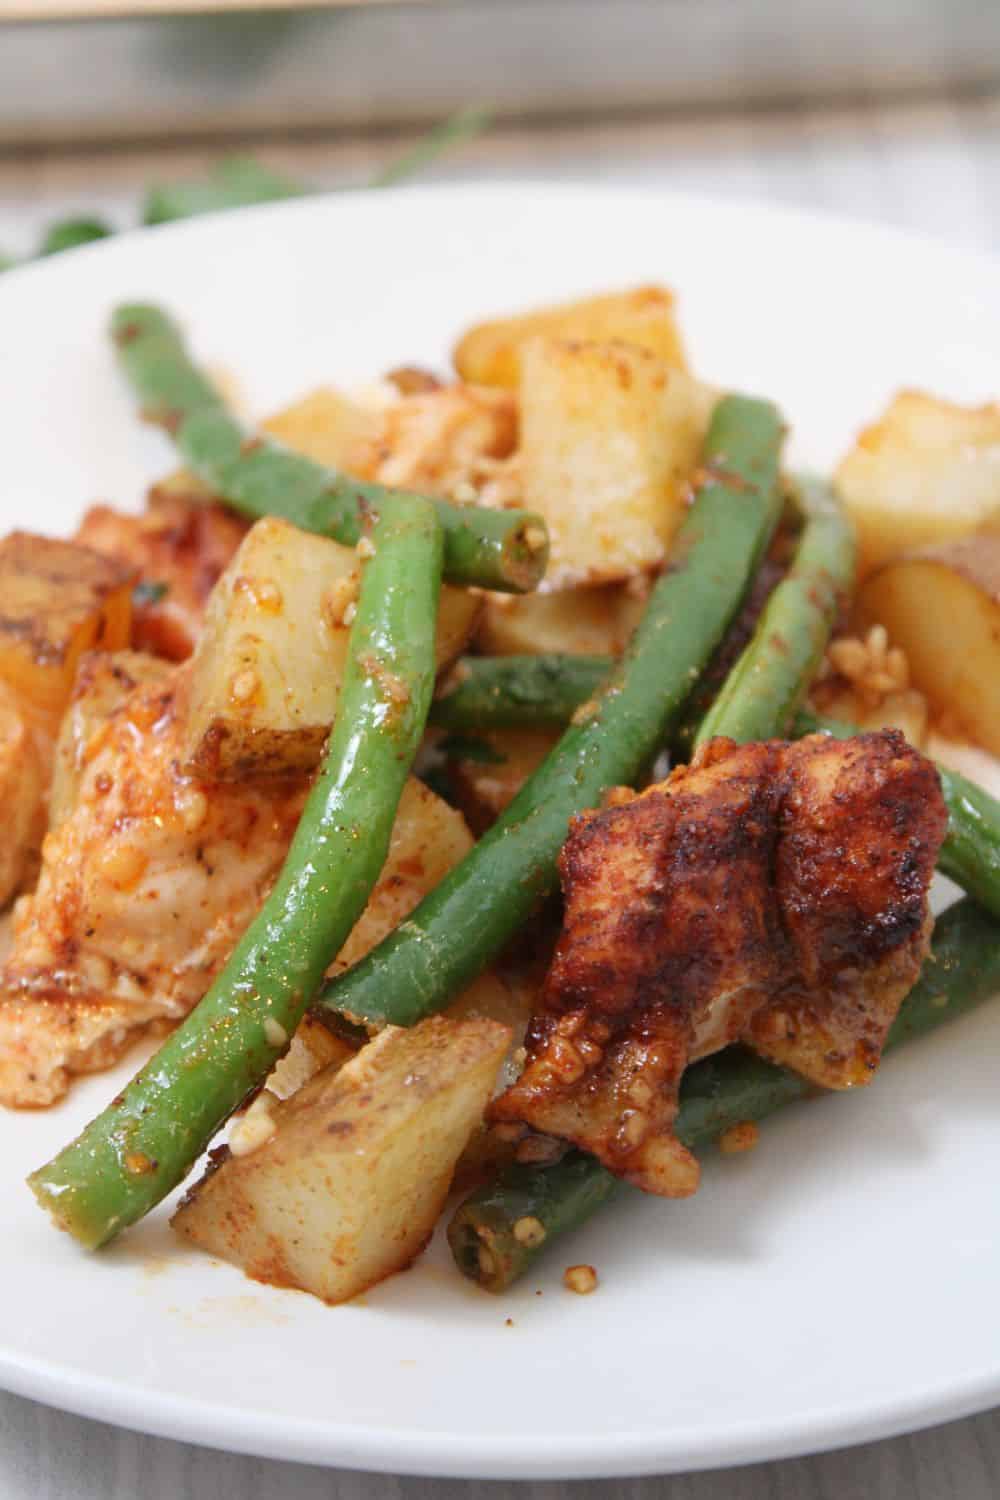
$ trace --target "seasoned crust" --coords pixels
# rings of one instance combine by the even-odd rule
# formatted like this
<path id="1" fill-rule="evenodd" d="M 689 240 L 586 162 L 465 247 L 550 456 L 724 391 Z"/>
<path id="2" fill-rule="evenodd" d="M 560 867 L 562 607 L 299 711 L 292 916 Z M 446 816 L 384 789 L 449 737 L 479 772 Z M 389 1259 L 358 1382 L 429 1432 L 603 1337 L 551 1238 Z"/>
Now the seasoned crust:
<path id="1" fill-rule="evenodd" d="M 681 1074 L 689 1061 L 739 1039 L 825 1087 L 842 1088 L 869 1081 L 899 1003 L 918 975 L 930 932 L 927 890 L 947 821 L 936 769 L 895 731 L 888 731 L 842 742 L 818 736 L 792 744 L 713 741 L 663 783 L 632 799 L 575 821 L 560 860 L 566 904 L 563 932 L 527 1040 L 529 1060 L 521 1079 L 493 1105 L 494 1119 L 522 1122 L 594 1152 L 608 1167 L 647 1190 L 674 1197 L 695 1191 L 698 1166 L 672 1133 Z"/>

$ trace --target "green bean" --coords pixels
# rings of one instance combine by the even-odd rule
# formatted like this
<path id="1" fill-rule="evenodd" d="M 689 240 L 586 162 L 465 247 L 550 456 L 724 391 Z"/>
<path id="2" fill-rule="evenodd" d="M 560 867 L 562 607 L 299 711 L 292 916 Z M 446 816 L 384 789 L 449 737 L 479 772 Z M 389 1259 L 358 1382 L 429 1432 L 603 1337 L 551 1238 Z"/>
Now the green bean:
<path id="1" fill-rule="evenodd" d="M 38 251 L 38 256 L 47 256 L 72 249 L 110 237 L 113 233 L 112 228 L 102 220 L 90 217 L 62 220 L 50 226 L 44 236 Z"/>
<path id="2" fill-rule="evenodd" d="M 372 520 L 373 556 L 365 562 L 338 714 L 327 750 L 277 883 L 205 997 L 123 1092 L 75 1141 L 28 1179 L 40 1204 L 86 1248 L 97 1248 L 146 1213 L 181 1181 L 222 1123 L 261 1082 L 287 1046 L 326 969 L 359 918 L 385 860 L 398 801 L 422 734 L 433 687 L 435 626 L 441 575 L 442 535 L 431 504 L 412 500 L 386 507 Z"/>
<path id="3" fill-rule="evenodd" d="M 401 494 L 376 484 L 357 482 L 263 436 L 249 434 L 228 411 L 218 391 L 190 359 L 178 329 L 160 308 L 133 304 L 119 307 L 112 317 L 112 334 L 123 370 L 141 402 L 145 417 L 166 427 L 188 465 L 232 507 L 251 518 L 277 514 L 305 530 L 332 536 L 345 545 L 354 545 L 360 537 L 366 512 Z M 548 546 L 544 519 L 528 512 L 453 505 L 440 499 L 433 502 L 445 534 L 445 573 L 450 582 L 518 592 L 534 589 L 545 571 Z"/>
<path id="4" fill-rule="evenodd" d="M 450 673 L 431 706 L 430 723 L 458 732 L 480 732 L 498 728 L 565 727 L 579 707 L 592 698 L 615 667 L 614 657 L 553 654 L 463 658 Z"/>
<path id="5" fill-rule="evenodd" d="M 581 1225 L 605 1202 L 627 1188 L 594 1158 L 574 1151 L 547 1169 L 515 1165 L 470 1196 L 458 1209 L 449 1226 L 448 1237 L 456 1263 L 463 1273 L 491 1292 L 503 1292 L 530 1268 L 537 1256 L 559 1236 Z M 1000 925 L 967 897 L 947 910 L 936 925 L 931 952 L 920 979 L 903 1004 L 885 1043 L 886 1053 L 981 1005 L 1000 989 Z M 765 1118 L 781 1107 L 818 1092 L 796 1074 L 768 1063 L 741 1047 L 732 1047 L 692 1065 L 683 1076 L 676 1128 L 678 1138 L 692 1150 L 710 1145 L 732 1126 Z"/>
<path id="6" fill-rule="evenodd" d="M 726 679 L 718 695 L 699 726 L 695 743 L 701 744 L 721 733 L 743 744 L 784 734 L 793 712 L 804 697 L 821 659 L 842 603 L 854 584 L 855 548 L 852 528 L 828 485 L 810 478 L 798 482 L 799 503 L 806 522 L 789 571 L 769 597 L 752 639 Z"/>
<path id="7" fill-rule="evenodd" d="M 597 805 L 609 786 L 633 781 L 657 751 L 704 664 L 739 606 L 781 511 L 777 477 L 782 431 L 779 415 L 770 404 L 739 397 L 725 397 L 716 405 L 701 460 L 705 479 L 678 534 L 668 568 L 655 587 L 630 646 L 597 697 L 582 709 L 549 755 L 486 835 L 399 927 L 368 956 L 324 989 L 320 1005 L 367 1020 L 409 1025 L 441 1007 L 491 961 L 557 884 L 557 858 L 574 814 Z"/>

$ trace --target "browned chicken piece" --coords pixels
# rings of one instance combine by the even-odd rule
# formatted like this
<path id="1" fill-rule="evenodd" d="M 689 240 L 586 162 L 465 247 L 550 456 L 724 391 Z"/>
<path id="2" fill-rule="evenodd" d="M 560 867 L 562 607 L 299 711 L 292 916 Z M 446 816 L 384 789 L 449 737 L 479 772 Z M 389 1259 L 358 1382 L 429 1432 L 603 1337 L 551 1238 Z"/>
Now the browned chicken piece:
<path id="1" fill-rule="evenodd" d="M 101 553 L 138 568 L 143 585 L 134 597 L 132 646 L 176 662 L 189 657 L 198 638 L 209 594 L 235 553 L 249 525 L 223 506 L 189 498 L 170 490 L 152 490 L 147 509 L 139 515 L 124 514 L 101 504 L 87 511 L 75 539 Z"/>
<path id="2" fill-rule="evenodd" d="M 181 772 L 187 665 L 171 667 L 128 652 L 85 656 L 64 728 L 55 787 L 61 822 L 44 839 L 39 886 L 16 906 L 13 947 L 0 973 L 0 1105 L 42 1107 L 64 1095 L 75 1073 L 109 1068 L 151 1023 L 171 1026 L 197 1002 L 226 962 L 236 941 L 258 910 L 284 860 L 309 786 L 308 775 L 212 783 Z M 333 973 L 356 961 L 397 924 L 472 846 L 464 818 L 412 777 L 400 800 L 386 862 L 362 916 L 330 969 Z"/>
<path id="3" fill-rule="evenodd" d="M 70 1073 L 110 1065 L 154 1016 L 176 1020 L 202 996 L 261 902 L 282 863 L 305 797 L 305 780 L 268 784 L 209 785 L 180 772 L 183 684 L 187 669 L 180 667 L 164 682 L 140 683 L 91 735 L 83 755 L 75 806 L 62 823 L 44 838 L 39 886 L 16 907 L 13 949 L 0 977 L 0 1103 L 46 1105 L 66 1091 Z"/>
<path id="4" fill-rule="evenodd" d="M 946 811 L 935 768 L 894 730 L 838 742 L 818 735 L 793 744 L 712 742 L 659 786 L 576 820 L 560 859 L 565 902 L 564 928 L 527 1038 L 528 1060 L 522 1076 L 492 1107 L 493 1117 L 572 1142 L 639 1187 L 662 1196 L 686 1196 L 698 1187 L 698 1163 L 673 1134 L 681 1075 L 689 1062 L 739 1039 L 825 1088 L 844 1088 L 870 1081 L 898 1006 L 918 976 L 932 928 L 927 892 L 946 824 Z"/>

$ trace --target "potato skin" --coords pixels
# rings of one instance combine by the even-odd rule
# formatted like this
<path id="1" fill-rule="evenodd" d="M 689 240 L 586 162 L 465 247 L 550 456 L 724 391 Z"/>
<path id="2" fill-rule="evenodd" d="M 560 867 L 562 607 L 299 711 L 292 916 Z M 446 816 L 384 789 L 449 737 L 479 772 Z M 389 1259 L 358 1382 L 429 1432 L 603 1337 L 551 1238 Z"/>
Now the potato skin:
<path id="1" fill-rule="evenodd" d="M 516 389 L 520 376 L 520 354 L 526 342 L 534 337 L 545 336 L 628 343 L 650 351 L 670 367 L 687 370 L 687 361 L 674 314 L 674 296 L 665 286 L 647 285 L 628 290 L 557 304 L 521 315 L 477 324 L 466 332 L 456 346 L 453 357 L 456 371 L 467 382 Z"/>
<path id="2" fill-rule="evenodd" d="M 892 640 L 906 652 L 913 684 L 927 697 L 934 714 L 953 723 L 991 753 L 1000 755 L 1000 535 L 981 535 L 925 549 L 886 564 L 864 581 L 857 600 L 857 617 L 863 628 L 881 622 Z"/>
<path id="3" fill-rule="evenodd" d="M 836 471 L 835 485 L 855 524 L 859 546 L 859 576 L 864 577 L 885 562 L 915 548 L 953 541 L 985 528 L 1000 528 L 1000 404 L 966 408 L 911 389 L 898 392 L 877 422 L 864 429 Z"/>
<path id="4" fill-rule="evenodd" d="M 388 1028 L 346 1064 L 319 1073 L 290 1098 L 271 1106 L 272 1136 L 248 1155 L 217 1153 L 214 1166 L 188 1194 L 172 1220 L 174 1230 L 197 1245 L 240 1266 L 253 1279 L 308 1291 L 330 1304 L 344 1301 L 411 1264 L 429 1239 L 447 1196 L 456 1161 L 481 1119 L 510 1039 L 510 1029 L 491 1020 L 433 1018 L 410 1029 Z"/>

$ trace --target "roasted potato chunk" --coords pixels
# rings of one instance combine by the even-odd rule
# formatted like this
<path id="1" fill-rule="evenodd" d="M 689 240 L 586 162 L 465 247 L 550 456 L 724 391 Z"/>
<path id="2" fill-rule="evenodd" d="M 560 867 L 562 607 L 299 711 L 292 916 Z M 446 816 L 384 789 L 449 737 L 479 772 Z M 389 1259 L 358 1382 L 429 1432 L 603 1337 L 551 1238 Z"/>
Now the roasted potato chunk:
<path id="1" fill-rule="evenodd" d="M 179 1235 L 239 1266 L 254 1280 L 305 1290 L 330 1303 L 342 1302 L 411 1264 L 427 1242 L 445 1202 L 457 1159 L 480 1121 L 511 1036 L 508 1028 L 487 1020 L 453 1021 L 437 1016 L 409 1030 L 389 1027 L 344 1066 L 320 1073 L 289 1099 L 273 1104 L 263 1143 L 247 1154 L 221 1159 L 188 1195 L 171 1222 Z"/>
<path id="2" fill-rule="evenodd" d="M 36 867 L 37 855 L 46 825 L 45 800 L 46 769 L 40 746 L 13 693 L 0 680 L 0 804 L 3 808 L 5 825 L 4 836 L 0 844 L 0 907 L 4 907 L 28 879 Z"/>
<path id="3" fill-rule="evenodd" d="M 309 769 L 317 763 L 336 711 L 359 579 L 357 554 L 330 539 L 309 534 L 275 517 L 257 521 L 215 589 L 208 606 L 204 631 L 193 658 L 185 762 L 198 774 L 218 780 Z M 457 656 L 470 636 L 481 609 L 480 601 L 467 590 L 442 588 L 438 637 L 438 666 L 443 667 Z"/>
<path id="4" fill-rule="evenodd" d="M 512 455 L 517 439 L 518 423 L 516 398 L 509 392 L 455 384 L 432 391 L 407 395 L 383 408 L 366 445 L 360 447 L 354 457 L 351 473 L 393 487 L 414 489 L 426 494 L 461 497 L 464 486 L 478 487 L 496 464 Z"/>
<path id="5" fill-rule="evenodd" d="M 473 831 L 481 834 L 494 822 L 545 758 L 559 738 L 558 731 L 526 729 L 502 729 L 474 738 L 453 740 L 454 753 L 449 756 L 449 776 L 455 797 Z"/>
<path id="6" fill-rule="evenodd" d="M 911 390 L 898 393 L 878 422 L 864 430 L 837 470 L 836 487 L 856 526 L 859 545 L 859 565 L 861 576 L 908 550 L 955 540 L 986 527 L 1000 528 L 1000 405 L 964 407 Z"/>
<path id="7" fill-rule="evenodd" d="M 681 338 L 675 319 L 673 294 L 664 287 L 649 285 L 617 293 L 600 295 L 474 326 L 461 338 L 454 351 L 454 365 L 462 379 L 472 383 L 516 389 L 521 373 L 520 354 L 528 341 L 539 336 L 621 342 L 644 348 L 668 365 L 681 370 L 688 368 Z"/>
<path id="8" fill-rule="evenodd" d="M 332 387 L 321 387 L 261 423 L 264 431 L 290 448 L 324 465 L 353 473 L 356 469 L 359 453 L 370 441 L 379 423 L 378 413 L 363 407 Z"/>
<path id="9" fill-rule="evenodd" d="M 648 594 L 647 579 L 638 577 L 627 584 L 560 590 L 548 594 L 490 595 L 475 636 L 484 653 L 499 655 L 563 653 L 602 655 L 619 655 L 623 651 L 644 610 Z"/>
<path id="10" fill-rule="evenodd" d="M 863 627 L 881 623 L 907 656 L 913 685 L 925 695 L 935 715 L 962 731 L 994 754 L 1000 754 L 1000 536 L 983 535 L 923 550 L 884 565 L 864 582 L 857 600 L 858 619 Z"/>
<path id="11" fill-rule="evenodd" d="M 128 645 L 131 620 L 131 593 L 135 571 L 86 547 L 17 531 L 0 541 L 0 676 L 20 698 L 56 724 L 69 699 L 79 659 L 85 649 L 120 650 Z"/>
<path id="12" fill-rule="evenodd" d="M 684 372 L 673 369 L 651 352 L 630 345 L 538 338 L 525 345 L 521 357 L 521 475 L 524 506 L 545 516 L 551 535 L 550 565 L 544 589 L 622 581 L 660 565 L 685 509 L 689 481 L 697 461 L 714 398 Z"/>
<path id="13" fill-rule="evenodd" d="M 168 662 L 141 652 L 88 652 L 81 658 L 69 706 L 62 720 L 56 745 L 49 799 L 48 822 L 52 829 L 60 825 L 73 809 L 82 775 L 88 760 L 88 748 L 108 716 L 138 683 L 164 680 L 171 670 Z"/>

